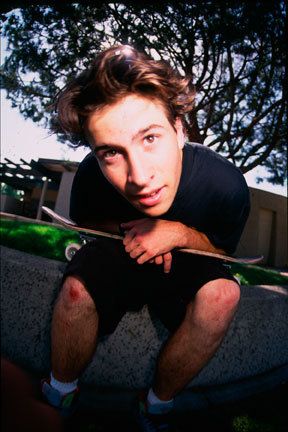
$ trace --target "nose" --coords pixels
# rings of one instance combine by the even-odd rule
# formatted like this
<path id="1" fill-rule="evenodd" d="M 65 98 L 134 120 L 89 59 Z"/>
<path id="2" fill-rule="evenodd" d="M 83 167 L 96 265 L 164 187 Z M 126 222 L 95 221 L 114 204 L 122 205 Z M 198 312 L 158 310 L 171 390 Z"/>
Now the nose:
<path id="1" fill-rule="evenodd" d="M 153 176 L 152 169 L 148 161 L 136 154 L 136 155 L 132 156 L 129 158 L 128 169 L 128 181 L 129 183 L 139 187 L 145 187 Z"/>

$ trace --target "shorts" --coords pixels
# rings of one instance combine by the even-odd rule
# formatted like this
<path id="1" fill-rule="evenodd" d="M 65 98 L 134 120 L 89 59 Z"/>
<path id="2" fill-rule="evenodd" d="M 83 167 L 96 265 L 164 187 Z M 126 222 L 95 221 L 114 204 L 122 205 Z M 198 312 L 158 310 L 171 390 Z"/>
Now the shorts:
<path id="1" fill-rule="evenodd" d="M 113 333 L 121 319 L 127 311 L 139 311 L 146 303 L 151 313 L 155 314 L 169 331 L 175 331 L 184 318 L 187 304 L 192 300 L 199 289 L 207 282 L 220 278 L 236 281 L 230 271 L 230 267 L 217 259 L 173 251 L 172 267 L 170 273 L 164 273 L 163 266 L 149 263 L 140 265 L 127 254 L 122 243 L 118 240 L 102 238 L 97 238 L 82 247 L 68 264 L 64 273 L 62 282 L 69 276 L 75 276 L 83 282 L 95 303 L 99 317 L 99 335 L 103 336 Z"/>

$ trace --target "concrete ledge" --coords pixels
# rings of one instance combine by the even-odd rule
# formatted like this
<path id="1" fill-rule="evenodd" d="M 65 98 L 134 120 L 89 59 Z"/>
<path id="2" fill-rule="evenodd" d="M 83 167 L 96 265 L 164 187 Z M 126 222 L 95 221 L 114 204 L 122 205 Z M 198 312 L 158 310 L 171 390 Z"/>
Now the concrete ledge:
<path id="1" fill-rule="evenodd" d="M 288 290 L 284 287 L 259 286 L 243 287 L 240 305 L 234 320 L 218 352 L 178 398 L 179 407 L 201 406 L 209 403 L 239 399 L 261 391 L 269 390 L 283 382 L 288 382 Z M 18 364 L 40 374 L 46 374 L 50 369 L 50 326 L 53 307 L 60 285 L 64 263 L 31 255 L 1 246 L 1 350 L 3 355 Z M 157 355 L 162 343 L 168 338 L 168 332 L 156 318 L 150 315 L 148 310 L 146 306 L 138 313 L 126 313 L 113 335 L 99 343 L 96 355 L 82 377 L 83 388 L 86 388 L 83 404 L 105 403 L 105 398 L 109 399 L 109 407 L 114 397 L 128 403 L 134 392 L 141 388 L 149 386 L 152 380 Z"/>

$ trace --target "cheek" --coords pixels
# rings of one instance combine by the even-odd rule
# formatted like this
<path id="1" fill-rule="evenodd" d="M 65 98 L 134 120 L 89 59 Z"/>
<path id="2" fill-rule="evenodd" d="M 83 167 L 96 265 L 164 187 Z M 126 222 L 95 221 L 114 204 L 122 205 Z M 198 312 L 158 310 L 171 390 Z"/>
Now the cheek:
<path id="1" fill-rule="evenodd" d="M 162 159 L 162 166 L 167 175 L 169 175 L 173 177 L 177 176 L 181 170 L 182 164 L 181 156 L 180 155 L 178 150 L 174 148 L 173 147 L 173 151 L 167 152 L 163 154 Z"/>
<path id="2" fill-rule="evenodd" d="M 168 142 L 164 142 L 162 146 L 156 150 L 154 157 L 153 155 L 154 162 L 158 165 L 156 166 L 160 167 L 166 171 L 169 170 L 174 167 L 177 162 L 178 157 L 176 149 L 174 145 L 172 146 Z"/>
<path id="3" fill-rule="evenodd" d="M 115 167 L 109 166 L 107 167 L 101 167 L 101 170 L 104 176 L 107 180 L 110 183 L 118 189 L 122 190 L 124 188 L 125 182 L 125 175 L 122 169 Z"/>

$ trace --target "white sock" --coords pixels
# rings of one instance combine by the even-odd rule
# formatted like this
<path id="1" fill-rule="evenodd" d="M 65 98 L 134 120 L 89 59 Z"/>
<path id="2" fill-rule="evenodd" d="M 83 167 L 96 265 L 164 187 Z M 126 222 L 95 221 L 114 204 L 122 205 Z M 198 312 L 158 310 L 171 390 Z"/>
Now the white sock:
<path id="1" fill-rule="evenodd" d="M 157 414 L 166 413 L 170 411 L 173 407 L 174 403 L 174 399 L 168 400 L 169 401 L 164 401 L 158 398 L 155 394 L 152 388 L 150 388 L 147 397 L 148 412 L 152 414 Z"/>
<path id="2" fill-rule="evenodd" d="M 51 371 L 50 378 L 50 383 L 51 387 L 59 391 L 60 394 L 63 395 L 67 394 L 74 391 L 77 387 L 78 379 L 75 380 L 71 382 L 63 382 L 56 380 L 53 376 Z"/>

